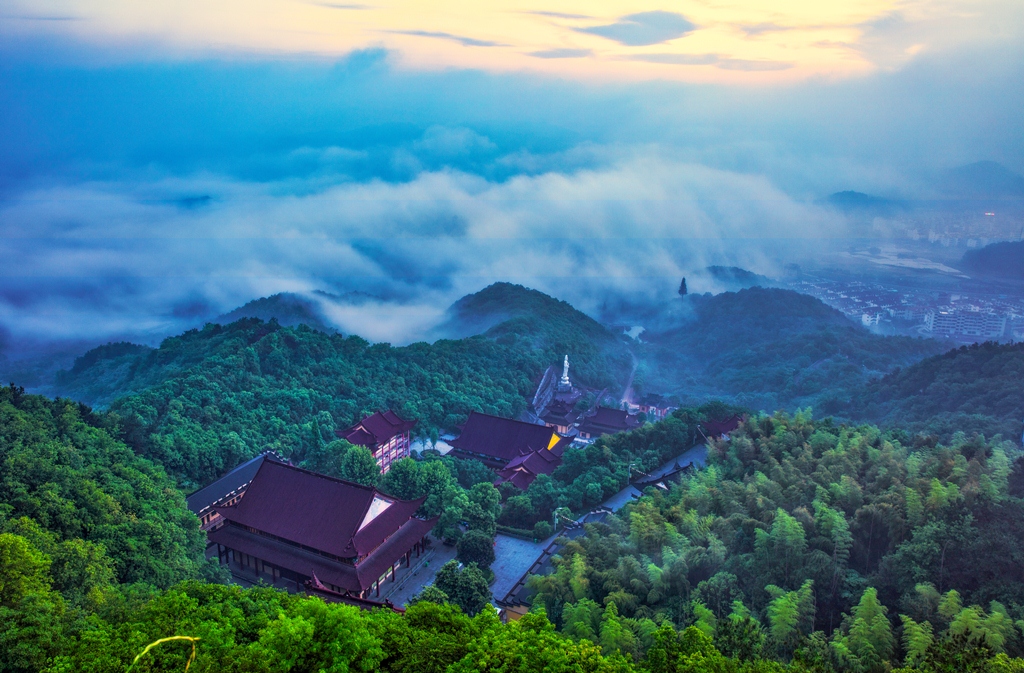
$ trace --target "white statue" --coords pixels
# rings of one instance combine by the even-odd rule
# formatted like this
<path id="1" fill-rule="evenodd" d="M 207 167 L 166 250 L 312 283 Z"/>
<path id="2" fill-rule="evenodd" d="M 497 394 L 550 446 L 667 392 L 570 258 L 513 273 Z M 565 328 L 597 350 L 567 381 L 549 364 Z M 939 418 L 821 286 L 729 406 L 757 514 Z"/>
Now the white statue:
<path id="1" fill-rule="evenodd" d="M 564 359 L 563 372 L 560 382 L 560 387 L 567 387 L 571 386 L 568 374 L 569 368 L 569 364 L 568 355 L 566 355 Z"/>

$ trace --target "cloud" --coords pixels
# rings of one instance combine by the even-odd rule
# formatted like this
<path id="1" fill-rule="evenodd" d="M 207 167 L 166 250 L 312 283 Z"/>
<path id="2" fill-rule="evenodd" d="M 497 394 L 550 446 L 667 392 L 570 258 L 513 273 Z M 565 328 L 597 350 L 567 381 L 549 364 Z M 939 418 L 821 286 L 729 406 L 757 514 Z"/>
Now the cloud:
<path id="1" fill-rule="evenodd" d="M 650 53 L 648 54 L 636 54 L 620 57 L 624 60 L 633 60 L 670 65 L 712 65 L 721 69 L 747 71 L 766 71 L 783 70 L 792 68 L 793 64 L 784 62 L 764 60 L 751 60 L 724 58 L 716 54 L 688 54 Z"/>
<path id="2" fill-rule="evenodd" d="M 621 57 L 626 60 L 634 60 L 654 63 L 678 65 L 707 65 L 719 63 L 719 57 L 715 54 L 681 54 L 659 53 L 651 53 L 649 54 L 635 54 Z"/>
<path id="3" fill-rule="evenodd" d="M 790 30 L 793 28 L 770 22 L 763 22 L 755 24 L 737 24 L 738 28 L 748 35 L 759 35 Z"/>
<path id="4" fill-rule="evenodd" d="M 339 3 L 327 2 L 310 2 L 311 5 L 332 9 L 343 10 L 367 10 L 375 8 L 371 5 L 359 4 Z"/>
<path id="5" fill-rule="evenodd" d="M 451 300 L 496 280 L 523 282 L 592 308 L 608 292 L 648 292 L 653 287 L 670 287 L 693 259 L 748 264 L 765 259 L 776 238 L 837 235 L 839 223 L 830 213 L 794 201 L 762 178 L 676 162 L 649 151 L 624 155 L 601 168 L 516 177 L 499 182 L 451 170 L 424 172 L 405 184 L 372 181 L 334 185 L 298 194 L 279 185 L 199 175 L 186 179 L 166 179 L 144 184 L 115 182 L 41 188 L 23 194 L 0 210 L 0 321 L 20 338 L 132 338 L 152 341 L 257 297 L 283 291 L 362 291 L 398 299 L 385 305 L 335 306 L 329 314 L 343 332 L 398 342 L 419 339 Z M 214 194 L 203 208 L 177 208 L 174 194 Z"/>
<path id="6" fill-rule="evenodd" d="M 656 44 L 676 39 L 694 30 L 696 26 L 680 14 L 663 11 L 652 11 L 633 14 L 622 17 L 616 23 L 595 27 L 579 28 L 575 29 L 580 32 L 601 36 L 628 46 L 642 46 Z"/>
<path id="7" fill-rule="evenodd" d="M 778 61 L 764 60 L 724 59 L 718 59 L 715 63 L 716 67 L 728 70 L 751 71 L 751 72 L 785 70 L 793 67 L 792 63 Z"/>
<path id="8" fill-rule="evenodd" d="M 457 42 L 465 46 L 488 47 L 505 47 L 510 46 L 508 44 L 456 35 L 445 32 L 426 31 L 418 30 L 393 30 L 388 32 L 394 34 L 434 38 L 447 40 Z"/>
<path id="9" fill-rule="evenodd" d="M 588 49 L 558 48 L 560 49 L 553 49 L 530 52 L 530 55 L 538 58 L 551 59 L 574 58 L 581 58 L 593 55 L 592 50 Z"/>
<path id="10" fill-rule="evenodd" d="M 588 19 L 592 18 L 591 16 L 579 14 L 565 13 L 549 11 L 527 11 L 522 13 L 553 18 L 568 19 Z"/>

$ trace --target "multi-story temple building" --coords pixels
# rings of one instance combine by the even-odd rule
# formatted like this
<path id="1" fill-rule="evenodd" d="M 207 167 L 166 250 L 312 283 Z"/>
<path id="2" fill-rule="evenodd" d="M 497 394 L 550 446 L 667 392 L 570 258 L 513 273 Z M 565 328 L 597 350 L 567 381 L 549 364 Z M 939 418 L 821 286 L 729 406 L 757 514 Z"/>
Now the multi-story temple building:
<path id="1" fill-rule="evenodd" d="M 424 549 L 426 535 L 434 526 L 436 519 L 425 520 L 414 516 L 424 500 L 403 501 L 385 495 L 372 488 L 325 476 L 271 460 L 264 460 L 247 488 L 244 496 L 232 505 L 214 507 L 224 523 L 207 535 L 217 549 L 218 559 L 240 577 L 250 581 L 262 580 L 297 592 L 314 585 L 339 595 L 365 599 L 380 595 L 380 587 L 404 564 L 408 567 L 414 554 L 418 557 Z"/>
<path id="2" fill-rule="evenodd" d="M 564 450 L 571 440 L 561 437 L 553 428 L 472 411 L 459 437 L 451 442 L 454 454 L 460 457 L 479 460 L 498 472 L 498 483 L 509 481 L 524 490 L 540 474 L 551 474 L 561 463 Z"/>
<path id="3" fill-rule="evenodd" d="M 382 474 L 387 472 L 393 463 L 410 455 L 410 431 L 416 424 L 415 420 L 407 421 L 402 419 L 391 410 L 378 412 L 364 418 L 357 424 L 344 430 L 336 431 L 336 435 L 355 445 L 362 446 L 370 450 L 379 465 Z"/>
<path id="4" fill-rule="evenodd" d="M 541 417 L 541 421 L 548 427 L 553 429 L 561 435 L 575 434 L 576 431 L 575 426 L 579 418 L 580 414 L 574 410 L 574 405 L 568 402 L 562 400 L 556 399 L 547 408 Z"/>

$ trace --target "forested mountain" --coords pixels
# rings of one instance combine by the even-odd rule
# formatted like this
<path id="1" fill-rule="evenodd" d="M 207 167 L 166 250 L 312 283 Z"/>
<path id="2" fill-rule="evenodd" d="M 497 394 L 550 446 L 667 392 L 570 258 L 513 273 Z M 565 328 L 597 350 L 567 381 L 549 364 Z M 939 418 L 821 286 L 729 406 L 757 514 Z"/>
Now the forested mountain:
<path id="1" fill-rule="evenodd" d="M 514 418 L 521 412 L 543 370 L 569 352 L 575 381 L 595 387 L 619 387 L 629 374 L 631 347 L 640 361 L 634 384 L 639 389 L 673 393 L 693 403 L 720 397 L 753 409 L 795 408 L 811 404 L 818 413 L 844 413 L 854 395 L 867 381 L 941 350 L 933 341 L 875 336 L 813 298 L 783 290 L 754 288 L 717 295 L 690 295 L 681 300 L 688 317 L 674 329 L 645 334 L 646 342 L 631 345 L 570 305 L 521 286 L 499 283 L 454 304 L 446 329 L 452 332 L 486 330 L 481 336 L 396 347 L 309 329 L 247 319 L 225 326 L 211 325 L 165 340 L 158 349 L 115 343 L 89 352 L 58 378 L 57 393 L 95 405 L 107 406 L 119 416 L 126 439 L 142 454 L 158 460 L 185 484 L 199 485 L 262 449 L 275 449 L 298 459 L 362 413 L 389 407 L 420 421 L 419 431 L 425 434 L 457 426 L 472 409 Z"/>
<path id="2" fill-rule="evenodd" d="M 888 426 L 899 426 L 914 432 L 925 432 L 947 439 L 959 430 L 968 434 L 979 432 L 989 437 L 999 434 L 1005 439 L 1019 441 L 1023 430 L 1024 408 L 1024 344 L 998 344 L 990 342 L 957 348 L 889 374 L 868 384 L 855 398 L 848 415 L 873 421 Z"/>
<path id="3" fill-rule="evenodd" d="M 991 244 L 976 250 L 969 250 L 964 253 L 960 267 L 971 275 L 984 276 L 1013 280 L 1024 280 L 1024 241 L 1005 241 Z"/>
<path id="4" fill-rule="evenodd" d="M 942 351 L 943 347 L 932 340 L 877 336 L 815 298 L 788 290 L 755 287 L 716 295 L 688 295 L 682 299 L 688 318 L 671 329 L 643 334 L 647 347 L 642 351 L 647 365 L 638 372 L 638 383 L 646 389 L 674 393 L 685 401 L 721 398 L 758 410 L 793 409 L 809 405 L 822 414 L 842 413 L 855 391 L 872 379 Z"/>
<path id="5" fill-rule="evenodd" d="M 131 364 L 127 389 L 141 391 L 117 398 L 109 408 L 118 417 L 126 440 L 142 454 L 158 460 L 188 486 L 206 483 L 245 458 L 265 449 L 275 449 L 300 461 L 318 443 L 332 439 L 334 430 L 356 421 L 362 414 L 389 407 L 405 417 L 420 419 L 420 431 L 456 426 L 474 409 L 511 417 L 519 413 L 532 389 L 533 381 L 549 363 L 541 353 L 514 349 L 483 337 L 395 348 L 385 344 L 371 344 L 360 338 L 320 332 L 305 327 L 291 328 L 247 318 L 226 326 L 210 325 L 164 341 L 159 348 L 141 355 Z M 91 380 L 89 368 L 77 380 Z"/>
<path id="6" fill-rule="evenodd" d="M 624 382 L 630 370 L 630 359 L 625 342 L 596 321 L 567 303 L 535 290 L 508 283 L 495 283 L 481 291 L 462 298 L 449 309 L 447 322 L 438 329 L 445 336 L 460 337 L 481 334 L 511 347 L 530 350 L 537 349 L 545 353 L 552 362 L 557 362 L 567 353 L 571 357 L 574 379 L 592 387 L 613 386 Z"/>
<path id="7" fill-rule="evenodd" d="M 310 297 L 295 293 L 279 293 L 270 296 L 256 299 L 219 317 L 215 322 L 222 324 L 227 324 L 243 318 L 258 318 L 265 321 L 276 320 L 282 325 L 291 327 L 303 324 L 315 329 L 326 332 L 338 331 L 324 316 L 319 302 Z M 337 298 L 323 293 L 325 299 Z"/>
<path id="8" fill-rule="evenodd" d="M 110 420 L 76 403 L 25 394 L 22 388 L 0 387 L 0 532 L 15 533 L 48 558 L 48 582 L 74 605 L 102 601 L 102 593 L 113 584 L 141 582 L 161 587 L 201 575 L 207 566 L 203 557 L 204 539 L 194 515 L 186 509 L 185 500 L 161 467 L 134 454 L 125 444 L 111 436 Z M 0 580 L 0 597 L 7 586 Z"/>

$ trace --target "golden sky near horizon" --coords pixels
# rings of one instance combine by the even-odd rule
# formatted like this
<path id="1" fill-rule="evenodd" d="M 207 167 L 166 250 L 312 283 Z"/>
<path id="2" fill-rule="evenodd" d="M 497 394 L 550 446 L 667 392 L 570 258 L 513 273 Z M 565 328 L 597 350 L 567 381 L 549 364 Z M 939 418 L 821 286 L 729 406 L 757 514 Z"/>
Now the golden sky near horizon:
<path id="1" fill-rule="evenodd" d="M 1007 16 L 1020 18 L 1021 0 L 987 2 L 975 0 L 691 0 L 676 1 L 568 0 L 552 4 L 505 0 L 474 4 L 452 0 L 67 0 L 0 0 L 0 34 L 58 33 L 91 43 L 131 49 L 158 49 L 181 55 L 341 55 L 358 48 L 383 47 L 393 51 L 400 67 L 412 69 L 470 68 L 501 72 L 514 71 L 540 72 L 567 78 L 618 81 L 668 79 L 701 82 L 772 82 L 857 76 L 902 65 L 921 52 L 1007 33 Z"/>

